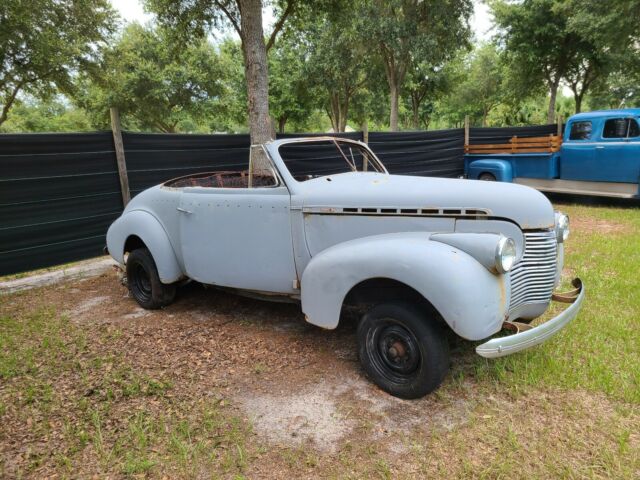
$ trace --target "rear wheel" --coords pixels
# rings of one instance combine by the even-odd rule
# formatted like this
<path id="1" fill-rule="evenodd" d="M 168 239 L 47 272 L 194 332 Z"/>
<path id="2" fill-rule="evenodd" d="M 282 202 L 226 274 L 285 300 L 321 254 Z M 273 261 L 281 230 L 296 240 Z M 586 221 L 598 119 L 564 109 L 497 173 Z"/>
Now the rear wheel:
<path id="1" fill-rule="evenodd" d="M 132 295 L 141 306 L 146 309 L 158 309 L 171 303 L 175 296 L 176 288 L 174 284 L 163 284 L 159 277 L 156 265 L 150 252 L 147 248 L 140 248 L 131 252 L 128 256 L 126 264 L 127 281 L 128 287 Z"/>
<path id="2" fill-rule="evenodd" d="M 482 173 L 478 178 L 479 180 L 486 181 L 496 181 L 496 177 L 493 174 L 485 172 L 486 173 Z"/>
<path id="3" fill-rule="evenodd" d="M 358 328 L 359 356 L 362 366 L 369 377 L 382 389 L 395 396 L 408 399 L 419 398 L 435 390 L 442 382 L 449 368 L 449 347 L 442 328 L 412 305 L 401 303 L 389 303 L 376 306 L 363 316 Z"/>

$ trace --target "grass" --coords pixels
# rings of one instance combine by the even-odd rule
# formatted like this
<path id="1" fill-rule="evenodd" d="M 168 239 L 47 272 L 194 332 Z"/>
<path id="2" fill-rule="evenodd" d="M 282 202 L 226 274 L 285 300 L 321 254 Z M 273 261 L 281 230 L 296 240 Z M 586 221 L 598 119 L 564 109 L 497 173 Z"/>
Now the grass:
<path id="1" fill-rule="evenodd" d="M 538 348 L 490 362 L 475 361 L 476 373 L 483 381 L 493 381 L 517 389 L 523 386 L 543 385 L 571 389 L 581 388 L 640 405 L 640 335 L 638 331 L 640 312 L 640 213 L 637 209 L 618 209 L 562 205 L 561 209 L 576 219 L 592 218 L 591 231 L 574 229 L 567 244 L 565 264 L 571 271 L 571 275 L 582 278 L 586 289 L 585 303 L 577 319 L 555 339 Z"/>
<path id="2" fill-rule="evenodd" d="M 444 385 L 426 402 L 425 421 L 462 403 L 465 410 L 445 427 L 408 428 L 394 434 L 400 449 L 393 451 L 385 446 L 390 439 L 379 432 L 386 419 L 379 413 L 361 415 L 357 404 L 338 405 L 357 426 L 330 454 L 307 446 L 273 445 L 260 440 L 221 391 L 203 392 L 193 398 L 183 394 L 172 375 L 132 361 L 123 352 L 127 334 L 113 327 L 83 327 L 50 308 L 29 308 L 26 293 L 4 296 L 0 301 L 20 299 L 25 306 L 17 308 L 0 307 L 0 477 L 90 477 L 177 478 L 265 476 L 318 478 L 640 478 L 640 292 L 640 210 L 623 208 L 559 205 L 573 218 L 575 226 L 567 245 L 565 264 L 571 277 L 581 277 L 588 295 L 578 318 L 553 339 L 541 346 L 510 357 L 489 361 L 473 354 L 473 345 L 464 342 Z M 249 369 L 259 381 L 267 381 L 278 368 L 256 360 Z M 4 453 L 12 441 L 25 447 L 18 462 Z M 253 324 L 242 326 L 249 336 Z M 559 313 L 560 305 L 546 316 Z"/>
<path id="3" fill-rule="evenodd" d="M 41 470 L 47 458 L 55 458 L 55 471 L 59 474 L 76 476 L 80 472 L 87 476 L 102 476 L 110 472 L 128 476 L 167 474 L 171 476 L 192 477 L 211 469 L 227 472 L 241 472 L 247 462 L 245 439 L 249 431 L 248 426 L 235 416 L 227 414 L 224 402 L 204 402 L 174 401 L 166 395 L 173 389 L 170 381 L 138 372 L 127 363 L 121 354 L 104 348 L 114 336 L 112 331 L 87 339 L 87 333 L 51 310 L 39 310 L 24 318 L 0 316 L 0 444 L 8 442 L 13 428 L 27 431 L 25 442 L 38 444 L 41 438 L 53 440 L 29 452 L 29 461 L 16 470 L 8 470 L 7 459 L 0 456 L 0 477 L 44 476 L 51 470 Z M 54 430 L 59 430 L 60 434 L 53 438 Z"/>

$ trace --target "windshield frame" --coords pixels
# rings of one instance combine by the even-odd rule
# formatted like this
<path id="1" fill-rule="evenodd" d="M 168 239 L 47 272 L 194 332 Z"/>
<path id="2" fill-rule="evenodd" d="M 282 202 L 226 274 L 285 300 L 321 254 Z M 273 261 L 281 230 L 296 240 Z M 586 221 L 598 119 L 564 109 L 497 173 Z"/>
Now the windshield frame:
<path id="1" fill-rule="evenodd" d="M 388 175 L 388 172 L 384 165 L 366 143 L 360 141 L 343 138 L 328 136 L 321 136 L 317 137 L 306 137 L 278 140 L 271 142 L 267 145 L 267 149 L 272 153 L 272 158 L 276 152 L 278 160 L 276 162 L 280 168 L 285 170 L 289 179 L 297 184 L 304 184 L 306 180 L 301 181 L 294 178 L 285 161 L 280 152 L 280 146 L 296 143 L 311 143 L 326 142 L 333 143 L 344 160 L 351 172 L 345 172 L 339 173 L 371 173 L 384 174 Z M 363 150 L 363 159 L 365 165 L 369 166 L 368 171 L 362 171 L 354 170 L 355 166 L 348 159 L 343 149 L 344 145 L 351 145 Z M 329 174 L 325 175 L 319 175 L 314 178 L 321 178 L 330 177 L 338 174 Z"/>

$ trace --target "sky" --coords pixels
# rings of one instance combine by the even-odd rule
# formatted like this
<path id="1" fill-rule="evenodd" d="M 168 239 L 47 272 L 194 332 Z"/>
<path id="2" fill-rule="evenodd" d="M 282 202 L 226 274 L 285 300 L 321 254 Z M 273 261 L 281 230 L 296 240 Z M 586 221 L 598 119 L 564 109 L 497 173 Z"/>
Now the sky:
<path id="1" fill-rule="evenodd" d="M 474 0 L 474 14 L 471 19 L 471 26 L 477 40 L 481 41 L 488 40 L 491 35 L 490 29 L 492 25 L 490 16 L 487 5 L 480 0 Z M 142 23 L 152 19 L 152 15 L 145 13 L 143 9 L 142 4 L 139 0 L 110 0 L 115 9 L 119 12 L 123 19 L 128 22 L 136 21 Z M 265 23 L 268 25 L 274 22 L 270 11 L 265 12 Z"/>

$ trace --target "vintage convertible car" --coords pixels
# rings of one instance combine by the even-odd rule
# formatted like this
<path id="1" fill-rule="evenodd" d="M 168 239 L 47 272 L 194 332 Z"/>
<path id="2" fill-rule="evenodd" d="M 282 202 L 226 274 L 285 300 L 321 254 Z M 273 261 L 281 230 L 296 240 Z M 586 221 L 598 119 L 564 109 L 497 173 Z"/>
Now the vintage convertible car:
<path id="1" fill-rule="evenodd" d="M 248 171 L 217 171 L 178 178 L 146 190 L 134 198 L 106 234 L 108 251 L 126 269 L 129 291 L 141 306 L 152 309 L 168 305 L 174 298 L 177 283 L 189 279 L 270 299 L 299 301 L 307 322 L 330 330 L 338 326 L 344 307 L 352 304 L 364 312 L 357 330 L 359 359 L 370 378 L 388 393 L 405 398 L 418 398 L 439 387 L 449 367 L 448 330 L 471 342 L 486 339 L 505 329 L 517 332 L 488 340 L 475 348 L 484 357 L 500 357 L 539 344 L 563 328 L 579 311 L 585 292 L 579 279 L 572 281 L 576 290 L 564 295 L 553 294 L 563 266 L 563 244 L 569 233 L 568 217 L 555 211 L 543 194 L 525 186 L 466 180 L 391 175 L 365 143 L 328 137 L 279 140 L 251 147 Z M 528 322 L 544 313 L 552 299 L 572 304 L 558 316 L 533 328 Z"/>

